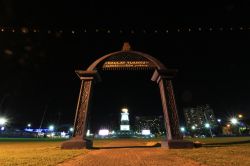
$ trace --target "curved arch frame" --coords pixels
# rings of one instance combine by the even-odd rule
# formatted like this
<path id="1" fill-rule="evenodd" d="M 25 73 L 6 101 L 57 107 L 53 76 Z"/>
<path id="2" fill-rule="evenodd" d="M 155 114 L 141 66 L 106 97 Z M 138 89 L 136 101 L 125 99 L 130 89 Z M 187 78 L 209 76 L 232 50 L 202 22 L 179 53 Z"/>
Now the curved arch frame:
<path id="1" fill-rule="evenodd" d="M 115 52 L 105 55 L 101 57 L 95 61 L 88 67 L 87 71 L 91 71 L 96 70 L 97 65 L 102 62 L 106 60 L 107 58 L 118 55 L 122 53 L 128 53 L 137 55 L 141 56 L 145 58 L 154 64 L 156 69 L 161 70 L 166 70 L 165 64 L 164 66 L 160 61 L 153 57 L 151 55 L 136 51 L 118 51 L 116 52 Z"/>
<path id="2" fill-rule="evenodd" d="M 76 73 L 79 77 L 81 81 L 81 87 L 79 95 L 77 107 L 75 115 L 74 128 L 73 137 L 68 141 L 63 142 L 61 146 L 62 149 L 67 149 L 92 148 L 92 141 L 86 139 L 86 126 L 87 116 L 89 111 L 89 107 L 91 99 L 91 94 L 93 87 L 93 82 L 100 81 L 100 77 L 98 73 L 97 65 L 105 61 L 107 58 L 118 55 L 122 53 L 129 53 L 141 56 L 145 58 L 154 64 L 155 71 L 151 79 L 151 80 L 156 82 L 159 86 L 162 104 L 163 111 L 165 122 L 167 136 L 167 140 L 161 144 L 169 148 L 193 148 L 193 142 L 184 141 L 179 129 L 179 122 L 176 104 L 173 90 L 172 81 L 171 81 L 177 71 L 168 69 L 158 60 L 150 55 L 141 52 L 128 50 L 122 50 L 105 55 L 101 57 L 95 61 L 85 70 L 76 70 Z"/>

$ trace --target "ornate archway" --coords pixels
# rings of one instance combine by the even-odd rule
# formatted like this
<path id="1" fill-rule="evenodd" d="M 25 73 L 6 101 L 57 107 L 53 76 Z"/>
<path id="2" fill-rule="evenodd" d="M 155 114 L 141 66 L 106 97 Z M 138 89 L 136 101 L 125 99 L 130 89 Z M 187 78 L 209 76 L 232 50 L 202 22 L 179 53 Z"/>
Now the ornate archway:
<path id="1" fill-rule="evenodd" d="M 68 141 L 63 142 L 61 146 L 62 149 L 74 149 L 85 148 L 91 145 L 91 141 L 86 139 L 86 127 L 87 115 L 89 111 L 89 107 L 91 100 L 91 95 L 94 83 L 101 81 L 101 77 L 98 73 L 98 70 L 109 70 L 128 69 L 126 70 L 135 69 L 147 69 L 149 68 L 154 70 L 151 80 L 156 82 L 159 86 L 166 129 L 167 139 L 162 145 L 166 146 L 170 148 L 188 148 L 193 147 L 193 142 L 184 141 L 179 129 L 179 122 L 176 104 L 173 90 L 172 81 L 171 81 L 177 71 L 172 69 L 168 69 L 159 61 L 155 58 L 147 54 L 141 52 L 133 51 L 128 43 L 124 43 L 122 50 L 120 51 L 108 54 L 98 59 L 89 66 L 87 70 L 77 70 L 75 71 L 81 81 L 81 85 L 75 117 L 74 126 L 74 130 L 73 137 Z"/>

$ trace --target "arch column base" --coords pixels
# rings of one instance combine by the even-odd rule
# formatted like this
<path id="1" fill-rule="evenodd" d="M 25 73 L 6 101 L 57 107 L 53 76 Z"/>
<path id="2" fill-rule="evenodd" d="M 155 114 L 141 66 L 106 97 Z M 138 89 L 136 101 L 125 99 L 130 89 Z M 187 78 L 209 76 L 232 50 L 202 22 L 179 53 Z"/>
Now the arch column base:
<path id="1" fill-rule="evenodd" d="M 80 137 L 72 137 L 74 138 L 69 139 L 71 140 L 65 141 L 61 144 L 61 149 L 91 149 L 93 146 L 93 142 L 92 140 L 84 139 Z"/>
<path id="2" fill-rule="evenodd" d="M 162 148 L 177 149 L 189 149 L 194 148 L 194 143 L 192 141 L 182 140 L 169 140 L 167 141 L 163 141 L 161 142 L 161 146 Z"/>

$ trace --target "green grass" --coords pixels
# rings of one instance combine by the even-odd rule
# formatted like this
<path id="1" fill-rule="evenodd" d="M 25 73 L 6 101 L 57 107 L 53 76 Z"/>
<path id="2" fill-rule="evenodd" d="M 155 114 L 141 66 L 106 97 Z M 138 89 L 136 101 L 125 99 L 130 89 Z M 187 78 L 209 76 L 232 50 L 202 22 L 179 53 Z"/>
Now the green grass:
<path id="1" fill-rule="evenodd" d="M 198 141 L 202 143 L 209 144 L 213 144 L 228 143 L 237 143 L 237 142 L 239 143 L 247 141 L 250 141 L 250 137 L 216 137 L 212 138 L 196 138 L 188 139 L 186 140 L 194 141 Z"/>
<path id="2" fill-rule="evenodd" d="M 203 164 L 214 166 L 249 166 L 250 164 L 250 144 L 248 143 L 249 144 L 232 145 L 228 146 L 216 147 L 205 147 L 194 149 L 174 149 L 169 151 L 167 155 L 170 155 L 182 157 L 187 159 L 191 159 Z"/>
<path id="3" fill-rule="evenodd" d="M 25 139 L 21 139 L 21 142 L 13 142 L 13 139 L 9 139 L 12 141 L 8 142 L 0 142 L 0 165 L 3 166 L 35 166 L 33 165 L 40 166 L 48 166 L 55 165 L 66 160 L 78 155 L 87 153 L 89 151 L 87 150 L 61 150 L 60 147 L 60 143 L 62 142 L 54 141 L 56 142 L 50 141 L 42 141 L 42 140 L 35 142 L 28 142 L 23 140 Z"/>
<path id="4" fill-rule="evenodd" d="M 57 138 L 53 139 L 49 138 L 0 138 L 0 142 L 42 142 L 46 141 L 51 142 L 57 142 L 66 140 L 67 139 L 61 138 Z"/>
<path id="5" fill-rule="evenodd" d="M 33 138 L 29 139 L 25 138 L 0 138 L 0 166 L 11 166 L 15 165 L 20 166 L 30 166 L 28 165 L 44 166 L 55 165 L 66 160 L 82 154 L 86 154 L 90 150 L 61 150 L 60 145 L 63 139 L 48 139 L 44 138 L 40 139 Z M 200 138 L 190 139 L 193 141 L 198 141 L 206 144 L 204 147 L 195 149 L 176 149 L 166 150 L 166 156 L 176 156 L 197 161 L 197 162 L 212 166 L 217 165 L 221 166 L 225 165 L 228 166 L 235 165 L 246 166 L 250 165 L 250 143 L 246 142 L 250 140 L 250 137 L 226 137 L 222 138 Z M 94 146 L 99 146 L 107 144 L 112 141 L 119 141 L 119 139 L 112 139 L 104 140 L 98 139 L 100 140 L 94 140 Z M 160 139 L 135 139 L 136 141 L 151 142 L 153 141 L 158 142 L 162 141 L 161 137 Z"/>

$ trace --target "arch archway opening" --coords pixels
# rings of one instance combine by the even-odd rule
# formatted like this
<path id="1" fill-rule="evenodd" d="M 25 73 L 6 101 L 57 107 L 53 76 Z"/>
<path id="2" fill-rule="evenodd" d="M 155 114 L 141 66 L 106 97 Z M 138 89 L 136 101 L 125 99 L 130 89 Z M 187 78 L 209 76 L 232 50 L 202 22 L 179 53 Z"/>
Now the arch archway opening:
<path id="1" fill-rule="evenodd" d="M 141 52 L 136 51 L 132 51 L 130 46 L 128 43 L 124 43 L 124 45 L 121 51 L 119 51 L 105 55 L 95 61 L 89 66 L 87 70 L 77 70 L 76 73 L 81 80 L 81 86 L 78 101 L 75 117 L 73 138 L 71 140 L 67 141 L 62 144 L 61 148 L 65 149 L 84 148 L 92 146 L 92 141 L 86 139 L 87 120 L 93 88 L 94 83 L 101 81 L 99 70 L 154 70 L 151 80 L 157 83 L 159 86 L 163 113 L 167 136 L 165 141 L 162 144 L 162 146 L 166 146 L 170 148 L 193 148 L 193 143 L 188 141 L 184 141 L 179 128 L 179 122 L 176 104 L 171 80 L 174 76 L 177 70 L 171 70 L 166 68 L 162 63 L 152 56 Z"/>

